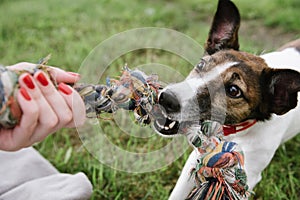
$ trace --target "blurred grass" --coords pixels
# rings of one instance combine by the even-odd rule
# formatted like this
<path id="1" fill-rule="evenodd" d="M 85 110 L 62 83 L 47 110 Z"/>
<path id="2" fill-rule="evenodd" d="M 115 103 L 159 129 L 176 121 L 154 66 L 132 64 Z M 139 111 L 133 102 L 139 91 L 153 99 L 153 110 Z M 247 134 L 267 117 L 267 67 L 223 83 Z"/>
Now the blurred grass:
<path id="1" fill-rule="evenodd" d="M 143 1 L 131 0 L 124 1 L 110 0 L 53 0 L 49 1 L 41 0 L 0 0 L 0 63 L 7 65 L 23 61 L 35 62 L 49 53 L 53 53 L 49 64 L 62 67 L 67 70 L 77 71 L 81 63 L 91 50 L 102 41 L 115 34 L 132 28 L 143 27 L 162 27 L 174 29 L 186 34 L 200 43 L 204 43 L 217 2 L 209 0 L 185 0 L 169 1 L 147 0 Z M 166 199 L 174 185 L 182 167 L 189 153 L 188 151 L 179 159 L 169 166 L 154 172 L 142 174 L 133 174 L 117 171 L 101 164 L 89 154 L 81 144 L 75 130 L 63 129 L 35 147 L 62 172 L 73 173 L 82 171 L 87 174 L 94 187 L 93 199 Z M 269 51 L 292 39 L 299 37 L 300 25 L 300 0 L 263 0 L 252 3 L 246 0 L 235 1 L 242 14 L 241 49 L 260 54 L 264 50 Z M 258 185 L 254 199 L 298 199 L 300 194 L 299 154 L 300 136 L 293 140 L 281 146 L 271 164 L 264 172 L 262 182 Z M 136 52 L 126 55 L 115 62 L 113 75 L 117 75 L 118 67 L 123 65 L 125 61 L 134 66 L 145 61 L 158 62 L 173 66 L 183 74 L 187 74 L 192 67 L 174 57 L 158 51 L 150 50 L 143 52 Z M 115 134 L 110 137 L 116 145 L 133 150 L 140 147 L 141 141 L 133 137 L 127 136 L 119 137 Z M 168 140 L 157 137 L 141 143 L 146 143 L 147 149 L 156 149 L 165 144 Z M 112 132 L 111 124 L 105 127 Z"/>

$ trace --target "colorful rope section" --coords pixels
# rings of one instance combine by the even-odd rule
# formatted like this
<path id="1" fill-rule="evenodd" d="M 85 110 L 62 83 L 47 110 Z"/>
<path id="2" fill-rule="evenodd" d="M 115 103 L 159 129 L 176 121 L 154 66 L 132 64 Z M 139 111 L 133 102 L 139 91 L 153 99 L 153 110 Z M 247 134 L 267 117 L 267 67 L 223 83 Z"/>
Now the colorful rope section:
<path id="1" fill-rule="evenodd" d="M 17 82 L 18 82 L 18 78 L 17 74 L 13 72 L 8 70 L 4 67 L 0 66 L 0 117 L 0 127 L 7 128 L 11 128 L 15 126 L 19 121 L 21 116 L 21 111 L 16 101 L 15 95 Z"/>
<path id="2" fill-rule="evenodd" d="M 73 86 L 79 93 L 84 100 L 88 117 L 100 117 L 101 113 L 113 112 L 118 109 L 132 110 L 134 114 L 136 121 L 141 125 L 145 124 L 149 124 L 151 121 L 152 109 L 153 105 L 155 105 L 157 101 L 159 90 L 162 89 L 158 79 L 158 75 L 152 75 L 148 76 L 143 72 L 139 70 L 130 70 L 126 64 L 123 69 L 122 74 L 119 80 L 107 78 L 106 85 L 90 85 L 82 84 Z"/>
<path id="3" fill-rule="evenodd" d="M 19 122 L 21 118 L 22 114 L 22 112 L 20 108 L 16 99 L 16 93 L 19 88 L 18 79 L 19 75 L 25 72 L 27 72 L 33 74 L 38 70 L 42 70 L 47 73 L 48 73 L 48 69 L 46 65 L 46 64 L 50 58 L 50 54 L 46 57 L 41 59 L 40 60 L 34 69 L 24 69 L 20 71 L 14 71 L 10 70 L 3 66 L 0 66 L 0 128 L 6 128 L 6 129 L 15 127 Z"/>
<path id="4" fill-rule="evenodd" d="M 189 140 L 199 153 L 199 157 L 197 165 L 191 171 L 191 176 L 195 180 L 196 186 L 194 190 L 190 194 L 187 199 L 190 200 L 236 200 L 248 199 L 250 195 L 247 184 L 247 177 L 244 168 L 244 157 L 242 151 L 237 143 L 223 140 L 223 128 L 219 123 L 211 121 L 204 121 L 200 128 L 188 130 L 187 135 Z"/>

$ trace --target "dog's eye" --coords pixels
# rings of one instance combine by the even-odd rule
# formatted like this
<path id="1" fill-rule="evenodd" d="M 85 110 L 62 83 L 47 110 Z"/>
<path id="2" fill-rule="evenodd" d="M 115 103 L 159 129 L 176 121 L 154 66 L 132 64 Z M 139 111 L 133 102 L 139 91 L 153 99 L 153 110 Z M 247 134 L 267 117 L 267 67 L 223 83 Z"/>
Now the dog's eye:
<path id="1" fill-rule="evenodd" d="M 204 60 L 203 59 L 197 64 L 196 68 L 197 66 L 197 69 L 202 70 L 204 68 L 205 64 L 206 64 Z"/>
<path id="2" fill-rule="evenodd" d="M 234 85 L 230 85 L 226 87 L 226 92 L 229 97 L 234 98 L 239 98 L 243 96 L 241 95 L 243 95 L 241 90 L 238 86 Z"/>

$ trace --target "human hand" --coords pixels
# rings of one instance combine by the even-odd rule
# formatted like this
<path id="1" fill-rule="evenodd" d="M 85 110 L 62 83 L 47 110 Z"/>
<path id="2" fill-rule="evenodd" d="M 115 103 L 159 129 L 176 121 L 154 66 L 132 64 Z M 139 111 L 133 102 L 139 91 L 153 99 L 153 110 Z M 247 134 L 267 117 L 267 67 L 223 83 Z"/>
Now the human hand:
<path id="1" fill-rule="evenodd" d="M 20 88 L 17 95 L 18 102 L 23 113 L 19 124 L 14 129 L 0 129 L 0 150 L 14 151 L 31 145 L 42 140 L 50 134 L 64 127 L 73 127 L 82 125 L 84 123 L 85 115 L 85 106 L 79 94 L 71 87 L 65 84 L 66 83 L 73 84 L 79 80 L 79 74 L 64 71 L 58 68 L 53 67 L 49 67 L 49 73 L 51 76 L 58 84 L 58 88 L 57 90 L 45 72 L 41 71 L 37 71 L 33 76 L 28 73 L 23 73 L 19 78 Z M 19 70 L 33 68 L 37 65 L 23 62 L 7 67 L 11 70 Z"/>

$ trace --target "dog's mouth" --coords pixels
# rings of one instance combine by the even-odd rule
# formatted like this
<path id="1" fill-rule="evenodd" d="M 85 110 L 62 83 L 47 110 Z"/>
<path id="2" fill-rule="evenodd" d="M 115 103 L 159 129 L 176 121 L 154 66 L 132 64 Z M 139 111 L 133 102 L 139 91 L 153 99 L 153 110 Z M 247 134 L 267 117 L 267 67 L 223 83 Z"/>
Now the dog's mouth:
<path id="1" fill-rule="evenodd" d="M 174 121 L 168 118 L 163 118 L 165 119 L 159 118 L 161 119 L 155 119 L 153 126 L 154 126 L 155 130 L 164 135 L 169 136 L 178 134 L 179 130 L 180 123 L 178 121 Z"/>
<path id="2" fill-rule="evenodd" d="M 163 135 L 164 136 L 173 136 L 178 134 L 182 131 L 180 131 L 181 123 L 178 121 L 173 119 L 165 113 L 161 107 L 159 106 L 157 107 L 155 107 L 153 115 L 154 119 L 153 120 L 153 126 L 156 132 Z"/>

